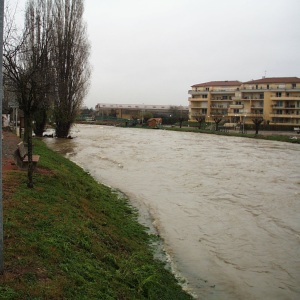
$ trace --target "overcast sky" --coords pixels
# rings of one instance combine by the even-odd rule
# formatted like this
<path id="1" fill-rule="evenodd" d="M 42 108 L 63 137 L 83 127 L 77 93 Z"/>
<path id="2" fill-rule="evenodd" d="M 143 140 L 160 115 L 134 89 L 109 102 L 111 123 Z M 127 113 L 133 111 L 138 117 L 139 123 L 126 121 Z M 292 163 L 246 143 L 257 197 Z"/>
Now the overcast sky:
<path id="1" fill-rule="evenodd" d="M 88 34 L 91 45 L 91 56 L 92 74 L 89 92 L 84 102 L 86 106 L 94 108 L 97 103 L 159 104 L 188 105 L 188 91 L 193 84 L 216 80 L 236 80 L 245 81 L 267 77 L 281 77 L 300 76 L 300 0 L 154 0 L 85 0 L 85 17 L 88 27 Z M 19 0 L 21 6 L 27 0 Z"/>

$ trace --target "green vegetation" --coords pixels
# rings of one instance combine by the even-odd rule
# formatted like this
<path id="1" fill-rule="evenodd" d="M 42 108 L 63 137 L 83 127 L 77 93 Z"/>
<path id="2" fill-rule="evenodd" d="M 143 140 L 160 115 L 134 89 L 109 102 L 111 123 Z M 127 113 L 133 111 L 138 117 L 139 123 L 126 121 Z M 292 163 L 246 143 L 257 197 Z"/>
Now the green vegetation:
<path id="1" fill-rule="evenodd" d="M 150 243 L 157 237 L 149 235 L 144 227 L 138 223 L 136 210 L 131 207 L 126 199 L 122 199 L 109 188 L 98 183 L 82 169 L 60 155 L 47 148 L 41 140 L 34 140 L 35 153 L 41 155 L 38 169 L 34 174 L 34 189 L 27 189 L 27 174 L 23 171 L 10 171 L 4 174 L 4 221 L 5 273 L 0 278 L 0 299 L 156 299 L 192 299 L 189 295 L 182 290 L 175 278 L 162 262 L 154 259 Z"/>

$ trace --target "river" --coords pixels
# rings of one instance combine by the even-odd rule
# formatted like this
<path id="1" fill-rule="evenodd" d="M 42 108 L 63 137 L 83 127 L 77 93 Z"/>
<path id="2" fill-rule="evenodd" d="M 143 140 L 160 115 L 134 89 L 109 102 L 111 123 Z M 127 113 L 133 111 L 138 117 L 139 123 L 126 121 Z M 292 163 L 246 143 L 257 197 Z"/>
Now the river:
<path id="1" fill-rule="evenodd" d="M 120 190 L 129 196 L 133 204 L 140 209 L 141 221 L 148 222 L 150 218 L 163 240 L 165 249 L 171 260 L 175 272 L 186 279 L 188 289 L 198 299 L 246 299 L 300 299 L 300 145 L 271 141 L 193 133 L 86 125 L 75 125 L 74 132 L 76 138 L 63 140 L 55 139 L 45 139 L 50 147 L 63 154 L 82 167 L 100 182 Z"/>

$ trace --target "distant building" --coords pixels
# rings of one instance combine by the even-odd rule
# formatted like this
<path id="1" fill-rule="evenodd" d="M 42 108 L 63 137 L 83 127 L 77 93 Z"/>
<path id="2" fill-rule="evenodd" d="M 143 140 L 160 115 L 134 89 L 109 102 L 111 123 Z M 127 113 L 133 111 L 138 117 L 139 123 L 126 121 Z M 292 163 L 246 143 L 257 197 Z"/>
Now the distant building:
<path id="1" fill-rule="evenodd" d="M 102 117 L 103 118 L 108 117 L 112 117 L 122 119 L 130 119 L 135 118 L 142 119 L 146 113 L 151 113 L 153 117 L 170 117 L 170 115 L 176 111 L 183 114 L 188 115 L 189 107 L 187 106 L 182 106 L 160 105 L 154 105 L 132 104 L 116 104 L 100 103 L 95 106 L 95 108 L 98 117 Z"/>
<path id="2" fill-rule="evenodd" d="M 191 96 L 189 99 L 189 119 L 195 122 L 198 115 L 205 115 L 208 122 L 214 115 L 221 115 L 227 118 L 228 122 L 239 122 L 252 123 L 251 118 L 258 115 L 262 116 L 266 122 L 272 125 L 286 125 L 295 126 L 300 124 L 300 78 L 296 77 L 277 77 L 273 78 L 263 78 L 242 83 L 238 81 L 214 81 L 193 85 L 189 93 Z"/>

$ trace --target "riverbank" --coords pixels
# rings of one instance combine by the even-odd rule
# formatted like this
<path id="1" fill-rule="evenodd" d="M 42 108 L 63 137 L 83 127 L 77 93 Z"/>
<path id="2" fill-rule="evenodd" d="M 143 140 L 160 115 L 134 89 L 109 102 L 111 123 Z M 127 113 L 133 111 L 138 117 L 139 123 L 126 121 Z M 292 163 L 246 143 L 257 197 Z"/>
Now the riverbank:
<path id="1" fill-rule="evenodd" d="M 19 139 L 10 132 L 4 132 L 3 149 L 3 196 L 4 218 L 4 274 L 0 278 L 0 299 L 191 299 L 191 296 L 182 290 L 175 278 L 162 262 L 154 259 L 150 244 L 159 237 L 149 235 L 146 228 L 137 222 L 137 211 L 129 205 L 127 199 L 122 199 L 109 188 L 98 183 L 87 173 L 67 159 L 47 148 L 41 140 L 34 140 L 34 153 L 42 156 L 34 175 L 34 189 L 27 189 L 27 172 L 18 170 L 12 160 L 12 153 Z"/>
<path id="2" fill-rule="evenodd" d="M 247 130 L 243 133 L 233 129 L 229 129 L 225 132 L 223 131 L 219 131 L 204 129 L 200 129 L 196 126 L 183 126 L 181 129 L 178 125 L 174 126 L 168 125 L 163 125 L 158 129 L 176 131 L 189 132 L 209 134 L 214 134 L 219 135 L 241 137 L 248 138 L 269 140 L 276 141 L 294 143 L 300 144 L 300 135 L 295 131 L 280 131 L 262 130 L 264 129 L 259 130 L 258 134 L 255 134 L 255 130 L 251 129 Z M 102 124 L 98 122 L 78 122 L 78 124 L 93 125 L 116 126 L 120 127 L 124 127 L 119 124 L 113 123 L 108 123 Z M 147 126 L 136 125 L 130 128 L 142 129 L 140 128 L 147 129 L 154 129 Z"/>
<path id="3" fill-rule="evenodd" d="M 262 130 L 257 134 L 256 135 L 254 131 L 249 131 L 249 129 L 246 133 L 242 133 L 238 131 L 232 130 L 228 130 L 227 132 L 210 130 L 200 129 L 199 129 L 195 127 L 165 127 L 162 129 L 169 130 L 187 132 L 201 133 L 208 134 L 213 134 L 226 136 L 243 137 L 245 138 L 260 139 L 275 141 L 294 143 L 300 144 L 300 135 L 295 132 L 285 131 L 270 131 Z"/>

